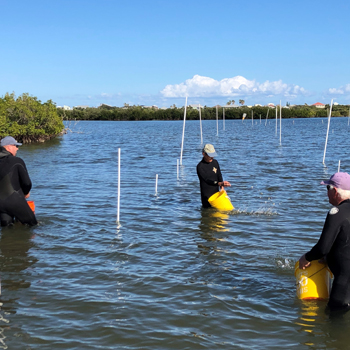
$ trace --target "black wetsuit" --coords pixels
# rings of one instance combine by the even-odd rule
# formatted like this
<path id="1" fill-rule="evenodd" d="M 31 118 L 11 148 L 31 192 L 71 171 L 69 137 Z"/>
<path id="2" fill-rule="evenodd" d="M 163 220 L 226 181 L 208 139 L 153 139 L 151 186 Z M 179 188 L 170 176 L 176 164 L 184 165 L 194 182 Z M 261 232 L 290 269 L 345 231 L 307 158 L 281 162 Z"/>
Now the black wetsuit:
<path id="1" fill-rule="evenodd" d="M 334 275 L 334 279 L 329 301 L 328 305 L 331 310 L 348 309 L 350 305 L 350 199 L 344 201 L 337 206 L 332 208 L 328 214 L 319 240 L 315 246 L 305 255 L 306 260 L 310 261 L 320 259 L 325 256 L 329 267 Z"/>
<path id="2" fill-rule="evenodd" d="M 201 198 L 203 207 L 211 207 L 207 199 L 214 194 L 219 191 L 218 181 L 222 183 L 223 179 L 218 161 L 214 159 L 210 163 L 206 162 L 203 158 L 199 164 L 198 162 L 197 169 L 197 174 L 200 181 Z"/>
<path id="3" fill-rule="evenodd" d="M 33 212 L 27 203 L 25 196 L 30 192 L 32 185 L 24 161 L 20 158 L 14 156 L 4 148 L 0 146 L 0 212 L 1 226 L 6 226 L 14 222 L 14 218 L 18 220 L 23 224 L 27 224 L 32 226 L 37 224 L 37 221 Z"/>

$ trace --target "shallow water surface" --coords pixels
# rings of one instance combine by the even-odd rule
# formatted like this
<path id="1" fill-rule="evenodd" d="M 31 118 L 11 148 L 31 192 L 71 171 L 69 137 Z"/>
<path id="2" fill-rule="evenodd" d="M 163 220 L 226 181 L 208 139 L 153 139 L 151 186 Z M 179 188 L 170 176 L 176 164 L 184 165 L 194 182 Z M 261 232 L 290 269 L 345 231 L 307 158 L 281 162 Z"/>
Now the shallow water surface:
<path id="1" fill-rule="evenodd" d="M 300 256 L 315 244 L 320 234 L 329 205 L 324 187 L 318 184 L 338 170 L 339 159 L 342 171 L 350 171 L 348 118 L 332 118 L 326 156 L 326 166 L 322 164 L 327 125 L 327 119 L 291 119 L 282 121 L 282 143 L 273 118 L 265 125 L 265 120 L 225 121 L 225 131 L 220 120 L 218 136 L 215 121 L 203 121 L 203 140 L 215 145 L 223 175 L 233 186 L 227 190 L 235 209 L 227 214 L 212 209 L 201 209 L 196 166 L 201 157 L 199 121 L 186 122 L 183 159 L 177 179 L 177 161 L 180 155 L 183 122 L 80 122 L 70 125 L 72 132 L 44 144 L 23 145 L 17 154 L 25 160 L 34 185 L 31 194 L 40 224 L 32 229 L 19 225 L 2 229 L 0 239 L 1 294 L 0 325 L 0 348 L 19 349 L 316 349 L 346 349 L 350 316 L 330 321 L 324 312 L 326 301 L 302 302 L 296 298 L 294 265 Z M 116 223 L 117 214 L 118 148 L 121 148 L 120 228 Z M 159 177 L 157 195 L 154 188 L 157 173 Z"/>

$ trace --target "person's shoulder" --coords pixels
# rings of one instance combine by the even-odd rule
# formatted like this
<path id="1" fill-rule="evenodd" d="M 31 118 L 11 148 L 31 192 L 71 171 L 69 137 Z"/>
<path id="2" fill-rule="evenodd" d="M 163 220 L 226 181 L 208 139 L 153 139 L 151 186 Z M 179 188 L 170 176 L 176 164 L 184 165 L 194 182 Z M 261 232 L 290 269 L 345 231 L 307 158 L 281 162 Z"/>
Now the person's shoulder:
<path id="1" fill-rule="evenodd" d="M 337 206 L 334 206 L 329 212 L 329 214 L 332 210 L 333 208 L 333 212 L 335 212 L 337 208 L 338 211 L 336 212 L 349 212 L 350 208 L 350 199 L 348 199 L 344 201 Z"/>
<path id="2" fill-rule="evenodd" d="M 332 216 L 338 214 L 340 210 L 340 208 L 336 206 L 332 207 L 329 211 L 328 214 Z"/>
<path id="3" fill-rule="evenodd" d="M 24 164 L 25 164 L 24 160 L 21 158 L 16 156 L 10 155 L 10 159 L 13 163 L 17 164 L 15 163 Z"/>
<path id="4" fill-rule="evenodd" d="M 350 200 L 347 200 L 343 202 L 336 206 L 334 206 L 328 211 L 328 215 L 332 217 L 335 216 L 339 216 L 336 214 L 340 213 L 338 214 L 344 215 L 344 214 L 348 216 L 349 211 L 350 207 Z"/>

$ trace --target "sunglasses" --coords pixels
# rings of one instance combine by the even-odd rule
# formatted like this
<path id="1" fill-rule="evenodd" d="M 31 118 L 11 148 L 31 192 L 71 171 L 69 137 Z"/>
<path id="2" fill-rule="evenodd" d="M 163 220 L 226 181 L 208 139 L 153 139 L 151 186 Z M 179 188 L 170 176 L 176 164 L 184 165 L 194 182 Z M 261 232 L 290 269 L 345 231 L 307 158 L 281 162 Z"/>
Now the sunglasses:
<path id="1" fill-rule="evenodd" d="M 335 188 L 331 185 L 327 185 L 327 191 L 334 189 Z"/>

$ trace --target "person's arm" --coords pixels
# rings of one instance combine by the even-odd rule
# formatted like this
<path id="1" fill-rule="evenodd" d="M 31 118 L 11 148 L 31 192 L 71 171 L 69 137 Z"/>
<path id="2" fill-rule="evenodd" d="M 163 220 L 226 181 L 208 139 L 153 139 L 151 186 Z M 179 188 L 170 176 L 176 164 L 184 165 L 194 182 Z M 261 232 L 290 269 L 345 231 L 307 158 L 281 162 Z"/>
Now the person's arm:
<path id="1" fill-rule="evenodd" d="M 232 185 L 227 181 L 224 181 L 223 178 L 219 164 L 218 165 L 218 180 L 219 178 L 218 185 L 220 186 L 221 190 L 224 190 L 224 187 L 226 186 L 228 187 Z"/>
<path id="2" fill-rule="evenodd" d="M 316 244 L 312 249 L 301 257 L 299 261 L 299 268 L 303 269 L 309 266 L 311 261 L 320 259 L 324 257 L 329 253 L 336 238 L 340 230 L 341 226 L 338 219 L 337 215 L 341 215 L 339 213 L 333 214 L 328 213 L 322 232 L 318 242 Z"/>
<path id="3" fill-rule="evenodd" d="M 29 197 L 28 195 L 31 189 L 32 185 L 26 166 L 24 162 L 21 158 L 16 159 L 18 160 L 16 167 L 17 167 L 20 185 L 24 195 Z"/>

